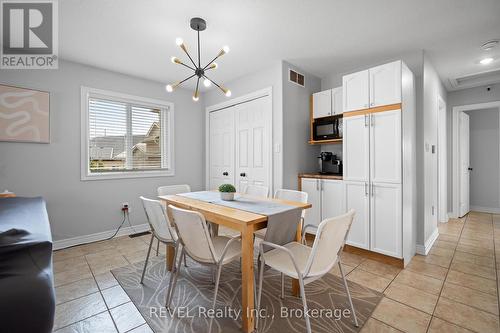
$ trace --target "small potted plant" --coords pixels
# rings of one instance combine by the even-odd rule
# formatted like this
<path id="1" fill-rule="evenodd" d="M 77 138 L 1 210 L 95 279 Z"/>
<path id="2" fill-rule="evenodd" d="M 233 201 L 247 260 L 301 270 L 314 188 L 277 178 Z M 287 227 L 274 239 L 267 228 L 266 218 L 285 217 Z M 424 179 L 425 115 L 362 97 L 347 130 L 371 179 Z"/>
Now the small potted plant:
<path id="1" fill-rule="evenodd" d="M 229 184 L 223 184 L 219 186 L 219 191 L 221 195 L 221 199 L 223 200 L 230 201 L 234 200 L 234 194 L 236 191 L 235 187 L 233 185 Z"/>

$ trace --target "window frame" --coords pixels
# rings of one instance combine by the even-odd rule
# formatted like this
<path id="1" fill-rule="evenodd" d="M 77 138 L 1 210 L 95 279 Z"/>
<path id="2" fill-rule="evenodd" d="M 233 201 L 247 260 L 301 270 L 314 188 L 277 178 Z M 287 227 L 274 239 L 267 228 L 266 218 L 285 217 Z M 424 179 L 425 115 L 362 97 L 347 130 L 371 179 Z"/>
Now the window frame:
<path id="1" fill-rule="evenodd" d="M 116 179 L 153 177 L 175 176 L 174 160 L 175 162 L 174 149 L 174 103 L 156 99 L 148 98 L 110 91 L 82 86 L 81 89 L 81 181 L 93 180 Z M 122 171 L 90 172 L 89 156 L 90 152 L 89 147 L 90 138 L 89 125 L 89 98 L 107 99 L 113 101 L 122 102 L 128 104 L 127 108 L 131 108 L 129 104 L 135 104 L 138 106 L 157 108 L 161 110 L 161 127 L 168 129 L 162 132 L 162 141 L 167 143 L 161 146 L 161 164 L 166 168 L 159 170 L 130 170 Z M 128 128 L 126 135 L 130 135 Z M 125 148 L 130 149 L 130 147 Z"/>

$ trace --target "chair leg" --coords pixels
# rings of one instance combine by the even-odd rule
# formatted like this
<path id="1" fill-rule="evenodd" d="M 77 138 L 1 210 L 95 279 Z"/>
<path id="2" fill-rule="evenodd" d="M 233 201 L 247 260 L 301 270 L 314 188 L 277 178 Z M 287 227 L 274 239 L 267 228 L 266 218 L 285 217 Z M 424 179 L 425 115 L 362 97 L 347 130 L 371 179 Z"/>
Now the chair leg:
<path id="1" fill-rule="evenodd" d="M 148 261 L 150 254 L 154 238 L 154 236 L 152 233 L 151 239 L 148 250 L 146 258 L 144 265 L 143 271 L 141 277 L 140 284 L 143 284 L 144 274 L 145 276 L 146 267 L 148 263 Z"/>
<path id="2" fill-rule="evenodd" d="M 352 313 L 353 313 L 354 321 L 356 327 L 360 327 L 359 326 L 357 318 L 352 301 L 352 299 L 350 293 L 344 273 L 340 260 L 338 262 L 340 272 L 343 280 L 344 286 L 345 289 L 348 296 L 349 301 Z"/>
<path id="3" fill-rule="evenodd" d="M 172 302 L 173 295 L 175 292 L 175 287 L 177 282 L 178 276 L 180 272 L 182 260 L 182 256 L 184 255 L 184 248 L 182 248 L 181 254 L 179 258 L 179 261 L 177 266 L 175 266 L 175 273 L 173 268 L 171 275 L 169 286 L 167 293 L 166 308 L 170 308 L 171 300 Z M 178 249 L 178 246 L 176 246 L 176 249 Z"/>
<path id="4" fill-rule="evenodd" d="M 260 261 L 259 274 L 259 283 L 257 301 L 257 313 L 255 321 L 255 327 L 258 332 L 258 324 L 260 315 L 260 310 L 262 291 L 263 279 L 264 267 L 265 263 L 263 258 L 262 257 Z"/>
<path id="5" fill-rule="evenodd" d="M 309 315 L 307 314 L 308 312 L 308 308 L 306 299 L 304 282 L 301 276 L 299 274 L 299 281 L 301 297 L 303 302 L 304 316 L 306 323 L 307 332 L 310 333 L 311 333 L 311 328 Z"/>
<path id="6" fill-rule="evenodd" d="M 187 267 L 188 267 L 186 258 L 186 254 L 184 252 L 184 266 Z"/>
<path id="7" fill-rule="evenodd" d="M 215 310 L 219 286 L 220 281 L 220 277 L 222 268 L 222 265 L 223 264 L 219 263 L 216 268 L 215 286 L 214 297 L 212 305 L 212 309 Z M 209 329 L 209 333 L 211 333 L 212 323 L 213 325 L 213 315 L 210 320 Z"/>
<path id="8" fill-rule="evenodd" d="M 283 273 L 281 273 L 281 298 L 284 299 L 285 297 L 285 289 L 284 287 L 285 277 Z"/>
<path id="9" fill-rule="evenodd" d="M 156 256 L 160 255 L 159 254 L 159 250 L 160 242 L 158 239 L 156 251 Z"/>

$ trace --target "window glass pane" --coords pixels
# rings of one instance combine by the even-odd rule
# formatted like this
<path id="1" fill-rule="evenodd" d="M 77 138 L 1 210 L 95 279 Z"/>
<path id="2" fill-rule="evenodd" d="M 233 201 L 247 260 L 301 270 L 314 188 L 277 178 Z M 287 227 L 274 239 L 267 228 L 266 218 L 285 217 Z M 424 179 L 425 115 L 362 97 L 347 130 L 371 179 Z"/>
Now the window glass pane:
<path id="1" fill-rule="evenodd" d="M 90 98 L 89 102 L 89 164 L 90 172 L 122 171 L 125 169 L 126 147 L 126 141 L 127 105 L 124 103 L 106 100 Z"/>
<path id="2" fill-rule="evenodd" d="M 137 106 L 131 106 L 132 130 L 132 142 L 130 167 L 135 170 L 143 170 L 160 169 L 162 165 L 161 161 L 162 143 L 161 112 L 159 109 L 148 108 Z"/>

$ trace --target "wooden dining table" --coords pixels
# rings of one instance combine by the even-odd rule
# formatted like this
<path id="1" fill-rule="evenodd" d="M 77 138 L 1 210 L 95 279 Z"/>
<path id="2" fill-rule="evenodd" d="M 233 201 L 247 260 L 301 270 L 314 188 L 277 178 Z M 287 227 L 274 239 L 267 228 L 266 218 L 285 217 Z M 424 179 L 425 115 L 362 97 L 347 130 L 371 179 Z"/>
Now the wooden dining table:
<path id="1" fill-rule="evenodd" d="M 205 219 L 210 222 L 235 230 L 241 233 L 241 243 L 242 261 L 241 265 L 242 277 L 242 328 L 244 332 L 252 332 L 254 329 L 254 260 L 254 233 L 255 231 L 266 227 L 268 218 L 267 216 L 203 201 L 178 195 L 166 195 L 158 197 L 168 205 L 173 205 L 177 207 L 197 211 L 204 215 Z M 244 194 L 237 194 L 240 196 L 262 200 L 267 200 L 304 209 L 312 207 L 310 203 L 305 203 L 276 199 L 249 196 Z M 167 267 L 170 271 L 173 264 L 175 248 L 167 244 Z M 299 293 L 299 288 L 298 281 L 294 279 L 292 282 L 292 292 L 296 297 Z M 300 242 L 301 238 L 301 226 L 299 222 L 296 235 L 296 240 Z"/>

